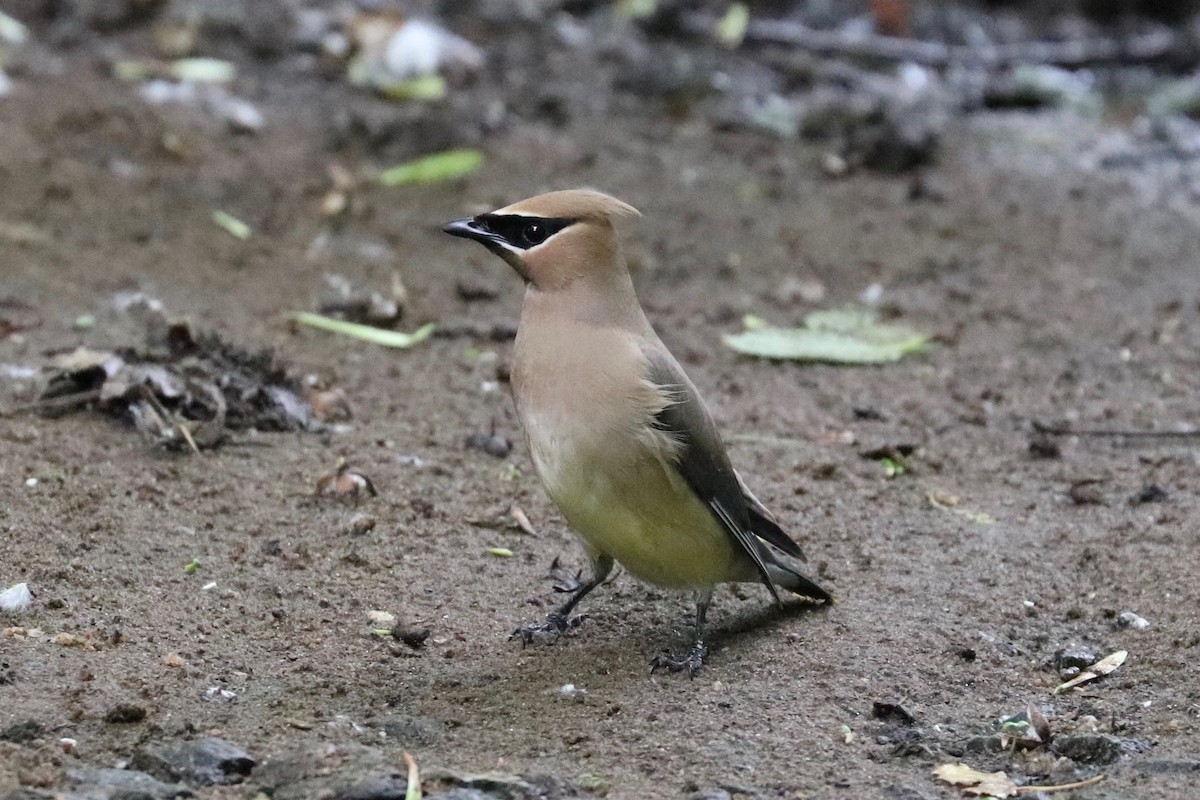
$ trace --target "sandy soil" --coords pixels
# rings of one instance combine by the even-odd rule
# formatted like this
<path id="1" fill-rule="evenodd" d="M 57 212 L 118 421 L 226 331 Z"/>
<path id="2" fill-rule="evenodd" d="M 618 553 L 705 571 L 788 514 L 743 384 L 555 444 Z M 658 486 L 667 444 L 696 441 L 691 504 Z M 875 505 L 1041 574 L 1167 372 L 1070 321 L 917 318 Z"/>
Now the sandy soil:
<path id="1" fill-rule="evenodd" d="M 985 116 L 955 125 L 915 200 L 911 176 L 824 178 L 819 147 L 665 119 L 660 107 L 619 102 L 607 116 L 514 125 L 482 138 L 487 165 L 469 180 L 426 188 L 365 190 L 335 249 L 313 253 L 327 166 L 358 155 L 330 138 L 330 119 L 360 100 L 347 88 L 259 78 L 271 125 L 258 137 L 230 137 L 171 109 L 151 108 L 77 56 L 65 76 L 24 81 L 0 108 L 0 294 L 32 305 L 42 324 L 0 341 L 0 364 L 38 366 L 64 348 L 136 345 L 108 298 L 132 286 L 242 347 L 272 346 L 297 375 L 316 373 L 349 394 L 353 422 L 335 433 L 252 434 L 199 456 L 167 453 L 101 414 L 0 416 L 0 585 L 27 580 L 36 596 L 32 613 L 0 616 L 0 625 L 41 629 L 42 638 L 0 637 L 0 784 L 0 792 L 63 789 L 69 770 L 126 764 L 140 752 L 203 735 L 221 736 L 264 762 L 241 787 L 194 789 L 201 797 L 330 796 L 370 774 L 402 772 L 405 749 L 426 772 L 519 774 L 529 780 L 482 796 L 949 797 L 930 770 L 957 760 L 1050 784 L 1107 774 L 1085 797 L 1191 798 L 1200 768 L 1199 442 L 1196 438 L 1062 437 L 1058 454 L 1030 446 L 1033 421 L 1109 430 L 1174 430 L 1195 424 L 1200 387 L 1200 251 L 1196 200 L 1168 163 L 1105 171 L 1078 166 L 1112 131 L 1071 117 Z M 442 221 L 551 188 L 597 185 L 637 205 L 646 216 L 626 232 L 638 286 L 653 321 L 705 393 L 743 475 L 801 541 L 837 606 L 773 611 L 761 586 L 718 591 L 710 663 L 696 678 L 648 673 L 651 657 L 687 642 L 690 602 L 620 576 L 586 603 L 587 623 L 566 641 L 523 650 L 506 635 L 553 603 L 551 560 L 584 566 L 580 551 L 536 482 L 505 389 L 488 391 L 509 346 L 477 336 L 440 337 L 402 353 L 288 326 L 284 313 L 312 307 L 330 272 L 379 288 L 399 269 L 413 297 L 405 323 L 515 322 L 521 286 L 497 259 L 438 233 Z M 719 343 L 747 311 L 794 323 L 813 307 L 779 290 L 789 275 L 822 282 L 830 308 L 881 282 L 884 310 L 938 335 L 931 351 L 879 369 L 777 364 L 741 358 Z M 1084 647 L 1097 658 L 1124 648 L 1128 661 L 1109 678 L 1057 696 L 1060 650 Z M 1030 703 L 1050 717 L 1055 746 L 1005 753 L 986 738 Z M 313 485 L 341 456 L 372 478 L 381 494 L 350 504 L 312 498 Z M 420 650 L 372 634 L 368 610 L 384 610 L 431 635 Z M 862 451 L 908 443 L 918 448 L 905 474 L 892 478 Z M 519 443 L 506 460 L 464 447 L 465 438 L 492 426 Z M 256 233 L 242 243 L 210 222 L 215 207 L 247 220 Z M 5 377 L 0 386 L 10 411 L 34 398 L 31 382 Z M 461 281 L 491 285 L 495 299 L 465 303 L 455 289 Z M 520 532 L 503 513 L 514 502 L 528 514 L 537 536 Z M 120 704 L 144 710 L 141 722 L 106 722 Z M 163 151 L 164 132 L 183 137 L 185 158 Z M 1165 501 L 1131 502 L 1150 483 L 1165 489 Z M 913 719 L 877 715 L 876 704 L 900 704 Z M 358 512 L 377 523 L 363 536 L 348 530 Z M 1127 609 L 1150 622 L 1144 630 L 1118 624 Z M 32 719 L 41 731 L 23 740 L 10 727 Z M 75 330 L 78 315 L 95 314 L 95 328 Z"/>

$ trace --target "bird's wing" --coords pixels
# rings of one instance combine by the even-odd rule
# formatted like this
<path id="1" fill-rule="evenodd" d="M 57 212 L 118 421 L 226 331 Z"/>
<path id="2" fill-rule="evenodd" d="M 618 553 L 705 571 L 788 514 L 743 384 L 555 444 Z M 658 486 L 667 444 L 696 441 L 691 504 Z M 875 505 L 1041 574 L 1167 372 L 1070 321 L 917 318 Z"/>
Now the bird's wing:
<path id="1" fill-rule="evenodd" d="M 673 465 L 690 489 L 710 509 L 750 559 L 777 601 L 779 597 L 767 569 L 759 537 L 791 555 L 802 554 L 798 545 L 787 536 L 760 502 L 750 494 L 731 465 L 714 423 L 694 386 L 671 355 L 664 350 L 647 348 L 644 352 L 648 363 L 647 380 L 657 388 L 668 402 L 655 414 L 654 426 L 676 443 Z"/>

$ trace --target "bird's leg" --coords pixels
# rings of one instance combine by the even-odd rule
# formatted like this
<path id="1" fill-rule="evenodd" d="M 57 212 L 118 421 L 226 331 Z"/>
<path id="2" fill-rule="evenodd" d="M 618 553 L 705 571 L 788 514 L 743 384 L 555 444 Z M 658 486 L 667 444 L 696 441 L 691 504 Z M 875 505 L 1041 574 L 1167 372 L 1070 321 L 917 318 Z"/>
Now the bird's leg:
<path id="1" fill-rule="evenodd" d="M 712 588 L 697 592 L 694 644 L 682 657 L 658 656 L 651 661 L 651 673 L 663 668 L 673 672 L 687 671 L 690 677 L 694 677 L 705 662 L 707 655 L 707 647 L 704 642 L 704 633 L 707 612 L 712 599 Z"/>
<path id="2" fill-rule="evenodd" d="M 552 633 L 557 637 L 569 630 L 578 627 L 584 619 L 583 615 L 571 618 L 570 614 L 582 599 L 606 580 L 614 565 L 612 557 L 603 554 L 592 557 L 592 573 L 589 579 L 572 590 L 568 599 L 557 609 L 549 614 L 543 621 L 523 624 L 514 630 L 509 639 L 521 639 L 523 647 L 533 642 L 536 635 L 540 633 Z"/>

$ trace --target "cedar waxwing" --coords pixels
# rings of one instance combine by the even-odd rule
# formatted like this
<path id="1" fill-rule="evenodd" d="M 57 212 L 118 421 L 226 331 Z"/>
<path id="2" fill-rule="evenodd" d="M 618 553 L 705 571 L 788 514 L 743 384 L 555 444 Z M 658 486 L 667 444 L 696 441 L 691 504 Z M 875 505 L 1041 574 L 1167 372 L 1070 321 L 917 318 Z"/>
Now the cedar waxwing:
<path id="1" fill-rule="evenodd" d="M 714 585 L 725 582 L 762 581 L 779 603 L 778 587 L 824 603 L 833 602 L 829 594 L 776 555 L 776 551 L 803 560 L 802 550 L 779 526 L 774 516 L 755 498 L 732 467 L 715 425 L 695 386 L 653 330 L 639 303 L 613 227 L 614 218 L 640 216 L 632 206 L 594 190 L 548 192 L 487 214 L 447 223 L 444 232 L 478 241 L 509 264 L 527 284 L 511 363 L 511 386 L 533 463 L 552 500 L 584 543 L 593 567 L 591 576 L 546 621 L 520 627 L 512 635 L 528 644 L 537 632 L 561 633 L 579 624 L 569 615 L 583 597 L 607 578 L 616 560 L 637 578 L 662 587 L 694 589 L 697 594 L 696 643 L 683 658 L 656 658 L 652 666 L 696 672 L 706 656 L 703 627 Z"/>

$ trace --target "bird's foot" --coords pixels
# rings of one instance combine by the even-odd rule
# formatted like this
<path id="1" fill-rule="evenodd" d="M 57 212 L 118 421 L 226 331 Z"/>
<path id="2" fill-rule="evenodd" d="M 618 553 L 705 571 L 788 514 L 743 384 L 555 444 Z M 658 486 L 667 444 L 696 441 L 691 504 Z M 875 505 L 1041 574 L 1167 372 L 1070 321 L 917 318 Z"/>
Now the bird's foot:
<path id="1" fill-rule="evenodd" d="M 556 611 L 551 613 L 543 621 L 523 624 L 515 629 L 510 636 L 509 640 L 520 639 L 523 648 L 533 643 L 539 634 L 553 634 L 552 642 L 581 626 L 587 615 L 583 614 L 571 617 Z"/>
<path id="2" fill-rule="evenodd" d="M 557 556 L 553 561 L 549 573 L 554 582 L 553 587 L 554 592 L 575 594 L 585 585 L 582 580 L 582 569 L 573 573 L 562 566 Z"/>
<path id="3" fill-rule="evenodd" d="M 685 655 L 679 658 L 661 655 L 651 660 L 651 674 L 661 669 L 665 669 L 671 672 L 677 672 L 686 671 L 692 679 L 705 662 L 708 654 L 707 648 L 703 641 L 697 640 Z"/>

